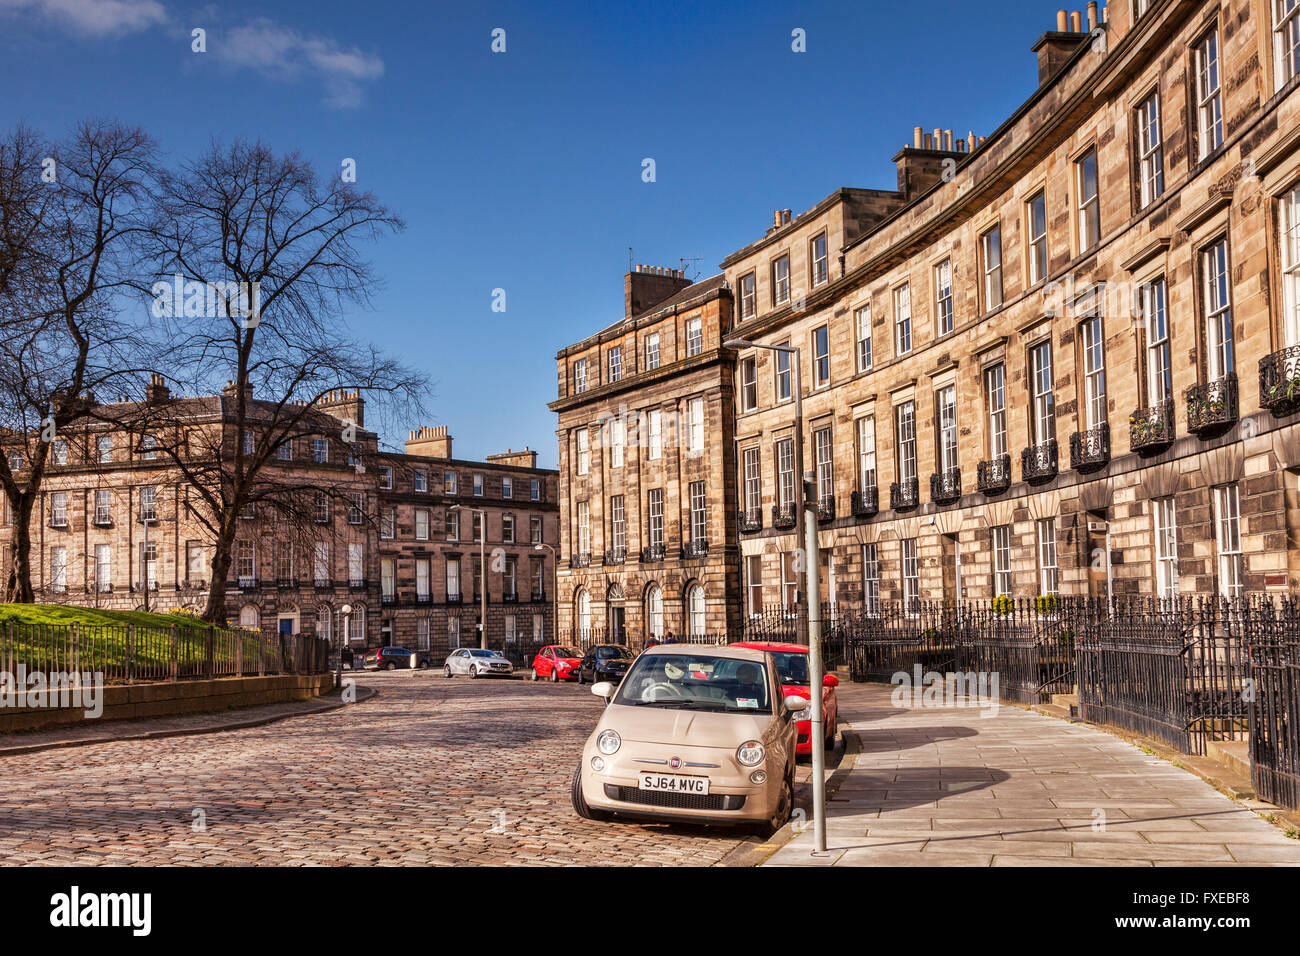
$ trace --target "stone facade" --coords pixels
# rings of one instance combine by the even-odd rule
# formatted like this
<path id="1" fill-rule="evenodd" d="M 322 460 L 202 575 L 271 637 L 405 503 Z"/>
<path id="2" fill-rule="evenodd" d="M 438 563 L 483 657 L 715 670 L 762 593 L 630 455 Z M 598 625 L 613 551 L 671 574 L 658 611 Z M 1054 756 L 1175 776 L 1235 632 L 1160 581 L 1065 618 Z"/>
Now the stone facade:
<path id="1" fill-rule="evenodd" d="M 1139 16 L 1125 3 L 1059 23 L 1038 41 L 1041 86 L 987 139 L 919 128 L 898 156 L 897 191 L 839 190 L 800 216 L 778 210 L 766 235 L 723 261 L 724 286 L 735 300 L 736 325 L 722 337 L 800 348 L 806 468 L 817 471 L 822 600 L 987 598 L 999 594 L 1226 594 L 1287 590 L 1300 579 L 1297 497 L 1300 443 L 1294 399 L 1300 390 L 1300 315 L 1300 107 L 1293 41 L 1298 34 L 1264 2 L 1155 0 Z M 717 507 L 736 513 L 740 577 L 725 577 L 728 604 L 751 611 L 797 596 L 802 544 L 771 519 L 790 499 L 779 443 L 792 435 L 793 405 L 776 352 L 743 347 L 724 352 L 732 370 L 716 396 L 735 411 L 708 451 L 731 474 Z M 681 396 L 698 383 L 659 382 L 655 398 Z M 577 350 L 561 352 L 561 373 Z"/>

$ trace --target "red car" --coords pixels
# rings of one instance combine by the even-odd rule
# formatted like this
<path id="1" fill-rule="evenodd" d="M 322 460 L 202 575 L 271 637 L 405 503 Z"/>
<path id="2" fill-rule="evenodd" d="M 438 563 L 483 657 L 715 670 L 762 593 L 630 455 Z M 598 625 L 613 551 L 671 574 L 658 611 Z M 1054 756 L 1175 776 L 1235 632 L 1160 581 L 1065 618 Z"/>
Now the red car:
<path id="1" fill-rule="evenodd" d="M 784 695 L 796 695 L 811 700 L 811 688 L 809 684 L 808 647 L 803 645 L 774 642 L 744 642 L 730 646 L 768 651 L 773 653 L 782 682 Z M 838 717 L 838 708 L 836 690 L 840 682 L 834 674 L 825 674 L 823 681 L 823 716 L 825 733 L 824 744 L 827 748 L 833 747 Z M 812 754 L 811 732 L 811 718 L 796 720 L 796 754 Z"/>
<path id="2" fill-rule="evenodd" d="M 577 680 L 582 653 L 574 648 L 561 645 L 547 645 L 534 657 L 531 680 L 549 679 L 553 682 L 561 680 Z"/>

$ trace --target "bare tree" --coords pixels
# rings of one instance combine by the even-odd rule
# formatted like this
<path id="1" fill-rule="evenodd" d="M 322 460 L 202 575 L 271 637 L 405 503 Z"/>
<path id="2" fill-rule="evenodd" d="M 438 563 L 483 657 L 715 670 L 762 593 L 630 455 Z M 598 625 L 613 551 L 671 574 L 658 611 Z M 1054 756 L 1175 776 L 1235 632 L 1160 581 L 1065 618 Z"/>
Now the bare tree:
<path id="1" fill-rule="evenodd" d="M 123 423 L 142 436 L 148 428 L 170 433 L 153 439 L 189 492 L 191 514 L 209 530 L 215 542 L 205 620 L 225 623 L 226 588 L 241 517 L 251 510 L 270 513 L 307 534 L 320 492 L 341 499 L 352 493 L 346 469 L 310 481 L 278 460 L 278 450 L 298 437 L 325 435 L 361 469 L 374 451 L 374 436 L 340 412 L 339 393 L 356 393 L 379 411 L 385 408 L 421 409 L 426 386 L 418 374 L 356 339 L 343 320 L 348 306 L 367 305 L 376 280 L 359 246 L 403 227 L 400 219 L 369 193 L 337 180 L 322 180 L 297 153 L 279 157 L 263 144 L 238 142 L 229 147 L 214 145 L 199 159 L 162 175 L 149 238 L 154 308 L 171 383 L 188 395 L 220 395 L 219 409 L 184 408 L 184 398 L 138 403 L 136 421 Z"/>
<path id="2" fill-rule="evenodd" d="M 7 601 L 32 602 L 31 521 L 60 431 L 86 411 L 88 393 L 131 374 L 139 337 L 118 311 L 135 278 L 132 244 L 143 224 L 140 201 L 154 169 L 154 143 L 140 130 L 105 120 L 82 123 L 63 145 L 46 148 L 34 133 L 21 127 L 0 140 L 0 366 L 0 486 L 7 500 L 13 525 L 3 594 Z"/>

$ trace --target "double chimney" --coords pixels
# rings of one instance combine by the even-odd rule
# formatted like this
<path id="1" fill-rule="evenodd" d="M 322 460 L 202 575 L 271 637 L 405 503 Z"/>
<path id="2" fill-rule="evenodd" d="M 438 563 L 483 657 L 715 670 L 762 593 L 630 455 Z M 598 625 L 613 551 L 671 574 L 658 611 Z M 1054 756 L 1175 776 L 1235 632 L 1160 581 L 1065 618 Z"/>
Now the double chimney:
<path id="1" fill-rule="evenodd" d="M 637 315 L 671 297 L 681 290 L 691 285 L 692 281 L 684 276 L 684 270 L 638 264 L 633 271 L 625 274 L 625 319 Z"/>
<path id="2" fill-rule="evenodd" d="M 1034 45 L 1033 50 L 1038 56 L 1039 80 L 1040 87 L 1054 77 L 1099 24 L 1105 22 L 1105 9 L 1100 10 L 1095 0 L 1086 4 L 1085 13 L 1072 12 L 1062 9 L 1057 11 L 1055 30 L 1046 32 Z"/>

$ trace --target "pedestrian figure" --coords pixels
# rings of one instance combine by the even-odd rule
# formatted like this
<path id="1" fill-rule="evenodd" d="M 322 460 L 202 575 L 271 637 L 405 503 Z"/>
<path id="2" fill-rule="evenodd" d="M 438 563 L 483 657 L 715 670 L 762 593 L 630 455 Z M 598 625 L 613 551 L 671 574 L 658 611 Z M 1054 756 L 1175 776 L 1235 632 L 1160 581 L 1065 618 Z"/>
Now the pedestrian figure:
<path id="1" fill-rule="evenodd" d="M 669 644 L 677 643 L 677 639 L 671 629 L 667 631 L 662 643 Z"/>

